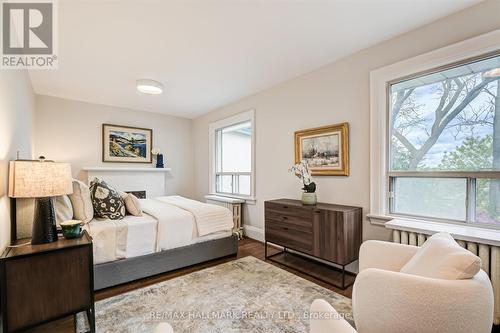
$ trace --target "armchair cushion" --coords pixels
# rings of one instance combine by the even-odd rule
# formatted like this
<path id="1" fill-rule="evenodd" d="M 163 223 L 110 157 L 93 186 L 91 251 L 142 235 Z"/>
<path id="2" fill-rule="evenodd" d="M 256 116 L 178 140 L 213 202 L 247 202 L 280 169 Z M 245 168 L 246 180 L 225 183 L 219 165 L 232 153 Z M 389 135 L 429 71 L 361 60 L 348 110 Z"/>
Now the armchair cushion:
<path id="1" fill-rule="evenodd" d="M 437 233 L 431 237 L 419 248 L 414 256 L 401 268 L 400 272 L 415 275 L 431 278 L 452 280 L 465 279 L 470 279 L 478 273 L 481 267 L 481 259 L 467 250 L 459 246 L 449 233 Z"/>

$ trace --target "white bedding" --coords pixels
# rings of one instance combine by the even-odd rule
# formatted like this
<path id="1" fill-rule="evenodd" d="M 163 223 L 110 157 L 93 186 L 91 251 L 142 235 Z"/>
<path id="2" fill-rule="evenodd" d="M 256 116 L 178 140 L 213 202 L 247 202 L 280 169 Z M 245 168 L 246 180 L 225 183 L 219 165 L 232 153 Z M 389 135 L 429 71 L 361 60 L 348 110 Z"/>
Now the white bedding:
<path id="1" fill-rule="evenodd" d="M 94 257 L 94 263 L 96 264 L 153 253 L 155 252 L 156 246 L 157 220 L 150 215 L 145 214 L 138 216 L 127 215 L 123 220 L 115 221 L 104 219 L 94 219 L 84 226 L 93 239 Z"/>
<path id="2" fill-rule="evenodd" d="M 180 196 L 166 196 L 155 198 L 155 200 L 175 206 L 191 213 L 194 217 L 197 227 L 198 236 L 204 236 L 216 232 L 232 229 L 234 225 L 233 216 L 231 212 L 226 208 L 219 206 L 185 198 Z"/>
<path id="3" fill-rule="evenodd" d="M 116 221 L 99 219 L 94 219 L 84 227 L 93 238 L 94 248 L 94 263 L 98 264 L 121 259 L 134 257 L 193 244 L 218 238 L 229 237 L 232 233 L 233 224 L 231 215 L 230 224 L 226 217 L 222 223 L 214 218 L 212 213 L 212 220 L 204 223 L 209 227 L 204 229 L 205 234 L 199 235 L 199 225 L 195 216 L 192 212 L 166 202 L 162 199 L 172 197 L 163 197 L 154 199 L 142 199 L 141 203 L 143 210 L 142 216 L 135 216 L 127 215 L 124 219 Z M 213 205 L 208 205 L 215 207 L 214 211 L 220 216 L 224 217 L 225 213 L 220 211 L 225 208 Z M 206 231 L 210 228 L 215 231 L 207 234 Z M 204 211 L 210 211 L 210 207 L 203 207 Z"/>
<path id="4" fill-rule="evenodd" d="M 189 243 L 196 236 L 195 229 L 195 221 L 193 215 L 187 211 L 171 205 L 166 204 L 154 199 L 144 199 L 140 201 L 144 213 L 154 216 L 157 222 L 156 251 L 170 249 L 182 246 Z"/>
<path id="5" fill-rule="evenodd" d="M 128 228 L 126 248 L 126 258 L 134 257 L 154 253 L 155 251 L 155 242 L 157 230 L 157 220 L 148 214 L 143 214 L 143 216 L 126 216 Z"/>

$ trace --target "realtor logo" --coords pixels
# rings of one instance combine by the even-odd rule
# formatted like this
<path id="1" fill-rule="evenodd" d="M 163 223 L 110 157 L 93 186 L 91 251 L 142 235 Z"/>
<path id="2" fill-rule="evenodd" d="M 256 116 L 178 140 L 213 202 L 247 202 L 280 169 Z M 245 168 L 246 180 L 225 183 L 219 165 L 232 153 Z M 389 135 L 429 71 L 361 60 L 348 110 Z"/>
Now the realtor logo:
<path id="1" fill-rule="evenodd" d="M 55 5 L 54 1 L 44 0 L 46 1 L 33 1 L 25 2 L 16 1 L 2 2 L 2 55 L 1 68 L 5 69 L 10 68 L 57 68 L 57 57 L 55 54 L 55 26 L 56 19 Z"/>

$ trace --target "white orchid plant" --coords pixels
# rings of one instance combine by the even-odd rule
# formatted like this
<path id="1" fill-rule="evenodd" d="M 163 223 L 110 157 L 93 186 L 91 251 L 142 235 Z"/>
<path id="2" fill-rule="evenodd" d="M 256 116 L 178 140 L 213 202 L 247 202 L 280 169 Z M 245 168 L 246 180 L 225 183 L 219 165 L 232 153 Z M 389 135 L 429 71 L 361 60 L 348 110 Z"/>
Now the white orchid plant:
<path id="1" fill-rule="evenodd" d="M 295 174 L 298 178 L 302 180 L 303 184 L 303 190 L 308 193 L 315 193 L 316 189 L 316 185 L 312 180 L 312 179 L 309 168 L 306 161 L 302 160 L 301 162 L 296 164 L 289 169 L 289 171 Z"/>
<path id="2" fill-rule="evenodd" d="M 161 153 L 160 149 L 157 148 L 153 148 L 151 152 L 153 155 L 157 155 Z"/>

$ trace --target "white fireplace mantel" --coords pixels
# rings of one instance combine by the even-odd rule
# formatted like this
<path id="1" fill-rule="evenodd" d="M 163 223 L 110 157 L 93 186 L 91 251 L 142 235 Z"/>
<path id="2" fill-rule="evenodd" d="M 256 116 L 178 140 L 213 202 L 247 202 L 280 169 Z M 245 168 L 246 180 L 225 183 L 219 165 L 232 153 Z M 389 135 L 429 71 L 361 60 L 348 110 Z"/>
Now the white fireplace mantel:
<path id="1" fill-rule="evenodd" d="M 170 172 L 172 168 L 164 168 L 142 167 L 83 167 L 83 170 L 86 171 L 108 172 Z"/>
<path id="2" fill-rule="evenodd" d="M 95 178 L 98 178 L 104 180 L 117 189 L 123 191 L 146 191 L 148 197 L 155 197 L 162 196 L 167 194 L 166 181 L 171 168 L 136 167 L 102 166 L 95 166 L 91 167 L 84 167 L 81 169 L 87 173 L 88 184 Z"/>

